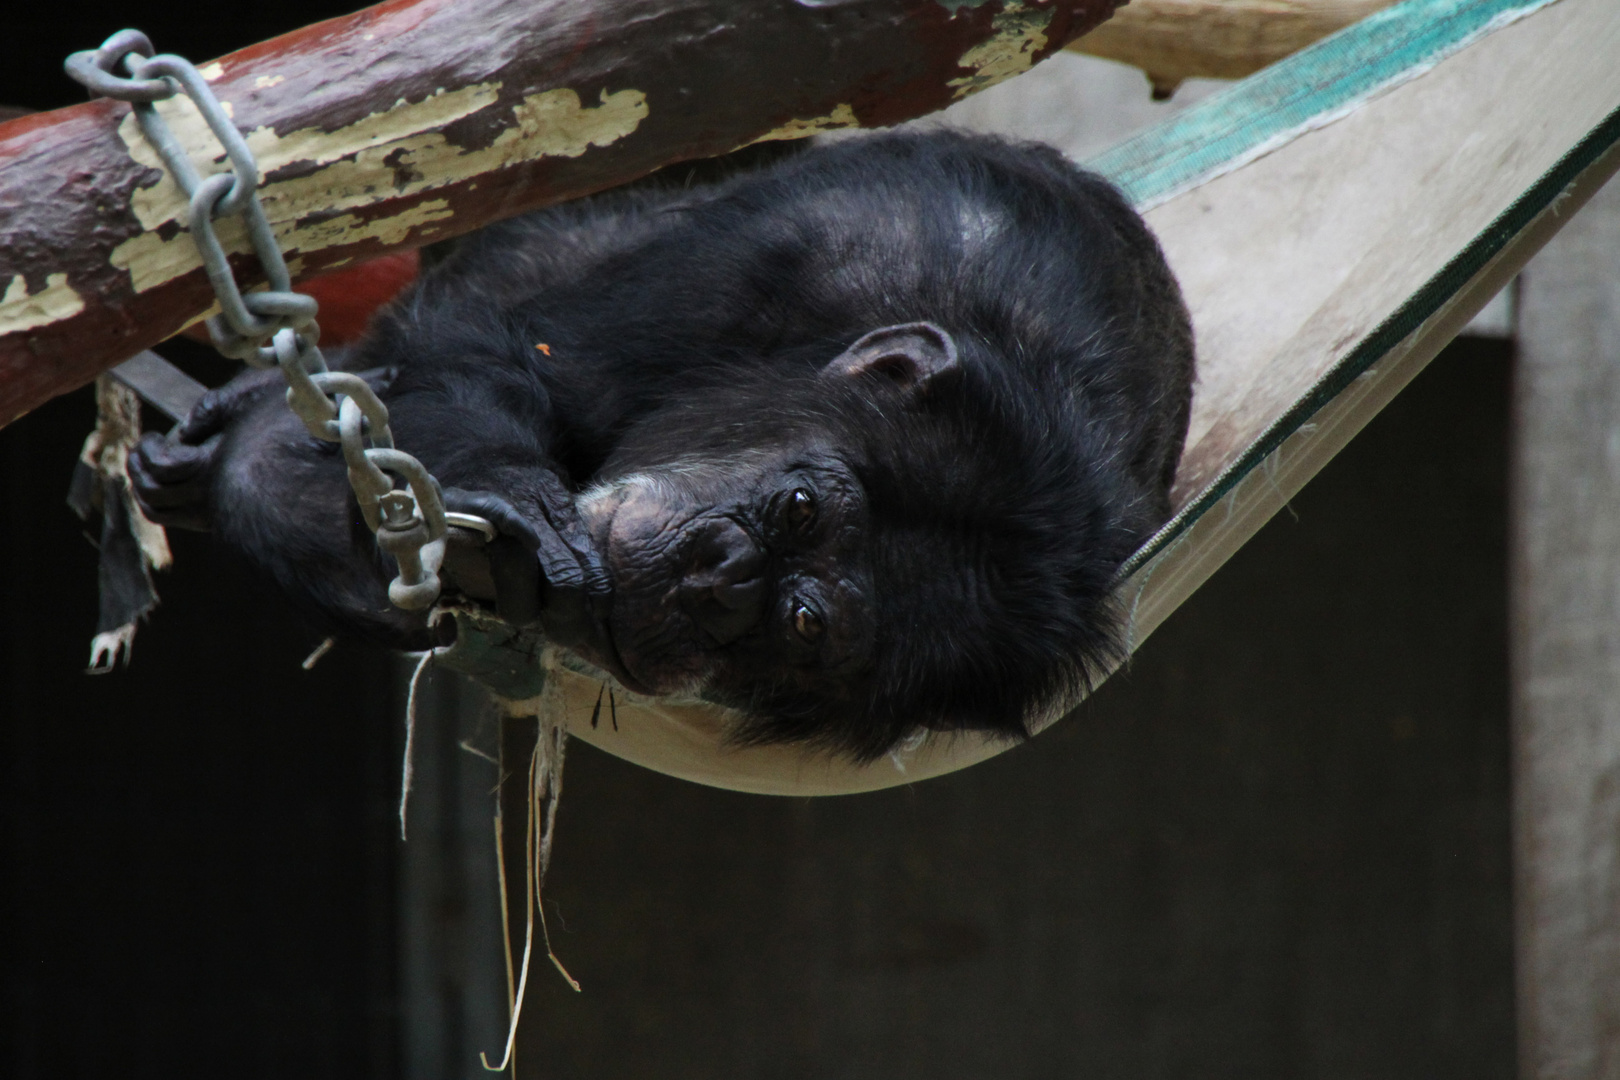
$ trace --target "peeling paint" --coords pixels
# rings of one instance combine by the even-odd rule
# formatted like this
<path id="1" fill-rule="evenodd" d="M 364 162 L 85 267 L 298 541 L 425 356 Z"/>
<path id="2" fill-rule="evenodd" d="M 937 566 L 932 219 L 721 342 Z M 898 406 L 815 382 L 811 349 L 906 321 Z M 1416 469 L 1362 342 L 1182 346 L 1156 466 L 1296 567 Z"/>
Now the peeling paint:
<path id="1" fill-rule="evenodd" d="M 341 244 L 350 244 L 372 239 L 389 246 L 404 243 L 412 229 L 423 227 L 454 216 L 446 200 L 429 200 L 393 215 L 364 221 L 355 214 L 344 214 L 302 226 L 271 223 L 283 250 L 315 251 Z M 202 266 L 189 231 L 182 231 L 166 241 L 156 232 L 145 232 L 119 245 L 110 256 L 112 265 L 129 273 L 133 289 L 138 293 L 153 288 Z M 248 252 L 251 247 L 241 218 L 230 218 L 215 223 L 219 239 L 228 252 Z M 289 270 L 295 265 L 303 267 L 297 256 L 290 261 Z"/>
<path id="2" fill-rule="evenodd" d="M 273 87 L 285 81 L 285 76 L 281 75 L 273 76 L 258 76 L 255 80 L 254 85 L 256 89 L 265 89 Z"/>
<path id="3" fill-rule="evenodd" d="M 1004 9 L 992 19 L 992 37 L 965 52 L 957 62 L 960 67 L 973 69 L 974 74 L 950 80 L 948 85 L 954 88 L 953 96 L 959 99 L 1029 70 L 1034 63 L 1034 55 L 1049 44 L 1046 32 L 1055 10 L 1028 10 L 1020 0 L 1009 0 Z"/>
<path id="4" fill-rule="evenodd" d="M 301 231 L 300 238 L 307 237 L 312 240 L 307 249 L 312 250 L 343 244 L 350 244 L 369 239 L 374 239 L 386 245 L 402 244 L 412 230 L 426 226 L 431 222 L 453 218 L 453 212 L 445 200 L 427 200 L 396 215 L 364 221 L 351 213 L 324 220 Z M 429 227 L 423 231 L 435 231 Z"/>
<path id="5" fill-rule="evenodd" d="M 440 91 L 416 103 L 399 102 L 392 108 L 366 116 L 329 134 L 317 128 L 301 129 L 280 137 L 271 127 L 254 128 L 244 137 L 260 168 L 261 185 L 265 176 L 294 163 L 325 165 L 382 148 L 371 170 L 387 177 L 389 193 L 393 193 L 392 168 L 382 164 L 381 157 L 425 139 L 445 140 L 434 130 L 496 103 L 499 83 L 483 83 L 452 91 Z M 157 185 L 136 189 L 130 204 L 143 228 L 154 229 L 168 221 L 186 221 L 188 202 L 130 113 L 120 124 L 118 134 L 134 160 L 164 173 Z M 226 156 L 189 97 L 178 96 L 159 103 L 157 109 L 201 175 L 229 171 Z M 363 192 L 347 205 L 364 205 L 381 197 L 373 192 Z M 261 201 L 283 185 L 272 184 L 261 189 Z M 332 208 L 332 204 L 311 203 L 303 211 Z"/>
<path id="6" fill-rule="evenodd" d="M 364 222 L 350 213 L 307 224 L 299 220 L 314 213 L 350 210 L 442 187 L 485 172 L 546 157 L 578 157 L 592 147 L 605 146 L 635 131 L 649 111 L 643 91 L 601 92 L 597 105 L 587 107 L 573 89 L 559 88 L 527 96 L 511 107 L 515 122 L 484 148 L 466 150 L 447 141 L 440 128 L 498 103 L 499 83 L 491 82 L 436 93 L 414 104 L 403 101 L 330 133 L 314 127 L 281 135 L 264 126 L 244 135 L 260 166 L 260 203 L 285 252 L 308 252 L 369 237 L 399 244 L 410 230 L 452 215 L 447 203 L 439 199 L 389 217 Z M 113 251 L 111 264 L 129 272 L 133 288 L 140 293 L 192 271 L 202 264 L 188 233 L 184 230 L 166 242 L 150 231 L 126 241 Z M 145 230 L 187 219 L 187 204 L 176 184 L 129 115 L 118 132 L 135 161 L 164 172 L 157 184 L 134 191 L 130 206 Z M 193 105 L 186 98 L 174 98 L 157 106 L 202 173 L 226 172 L 229 163 Z M 220 239 L 228 252 L 247 252 L 250 248 L 239 218 L 217 222 Z M 266 183 L 263 178 L 294 164 L 314 170 Z"/>
<path id="7" fill-rule="evenodd" d="M 819 132 L 861 126 L 850 104 L 840 103 L 827 116 L 791 120 L 753 141 L 759 142 L 796 139 L 808 136 Z"/>
<path id="8" fill-rule="evenodd" d="M 224 72 L 223 66 L 220 62 L 216 61 L 207 64 L 198 69 L 200 74 L 205 81 L 210 82 L 216 81 L 223 76 Z"/>
<path id="9" fill-rule="evenodd" d="M 504 147 L 502 155 L 510 163 L 546 156 L 579 157 L 591 146 L 605 146 L 633 132 L 648 114 L 645 94 L 638 90 L 623 90 L 610 95 L 603 89 L 597 106 L 585 108 L 576 92 L 570 89 L 558 89 L 526 97 L 514 111 L 520 126 L 502 133 L 491 146 L 491 150 Z M 518 140 L 533 140 L 534 147 L 517 147 Z"/>
<path id="10" fill-rule="evenodd" d="M 24 277 L 20 274 L 13 276 L 0 300 L 0 335 L 20 332 L 75 316 L 85 309 L 85 300 L 67 284 L 67 273 L 55 273 L 47 275 L 45 287 L 38 293 L 30 294 Z"/>
<path id="11" fill-rule="evenodd" d="M 157 287 L 200 266 L 201 261 L 187 231 L 166 242 L 156 232 L 146 232 L 131 238 L 114 249 L 109 258 L 110 265 L 130 273 L 132 289 L 138 293 Z M 217 230 L 220 239 L 228 251 L 235 251 L 245 238 L 245 230 L 240 227 L 239 218 L 218 223 Z"/>

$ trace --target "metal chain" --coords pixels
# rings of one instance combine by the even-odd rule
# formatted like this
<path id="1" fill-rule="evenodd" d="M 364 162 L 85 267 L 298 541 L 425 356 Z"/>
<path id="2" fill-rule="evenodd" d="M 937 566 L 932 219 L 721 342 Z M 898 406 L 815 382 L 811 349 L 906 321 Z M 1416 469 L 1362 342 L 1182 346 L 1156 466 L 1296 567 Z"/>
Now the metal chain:
<path id="1" fill-rule="evenodd" d="M 189 61 L 174 55 L 156 55 L 146 35 L 126 28 L 107 39 L 99 49 L 76 52 L 65 61 L 67 74 L 96 94 L 131 103 L 140 128 L 190 202 L 189 226 L 223 313 L 206 320 L 210 336 L 219 352 L 259 367 L 278 366 L 288 384 L 288 405 L 315 438 L 340 443 L 358 504 L 380 547 L 395 558 L 400 572 L 388 589 L 391 601 L 401 609 L 418 610 L 432 606 L 441 591 L 437 572 L 443 560 L 446 519 L 439 484 L 415 457 L 394 448 L 387 408 L 360 376 L 329 370 L 318 347 L 317 300 L 292 290 L 288 268 L 257 196 L 258 168 L 252 152 L 199 71 Z M 223 148 L 232 171 L 201 177 L 155 105 L 178 94 L 189 98 Z M 238 286 L 215 228 L 215 220 L 240 214 L 270 288 L 244 294 Z M 396 490 L 394 473 L 408 485 Z"/>

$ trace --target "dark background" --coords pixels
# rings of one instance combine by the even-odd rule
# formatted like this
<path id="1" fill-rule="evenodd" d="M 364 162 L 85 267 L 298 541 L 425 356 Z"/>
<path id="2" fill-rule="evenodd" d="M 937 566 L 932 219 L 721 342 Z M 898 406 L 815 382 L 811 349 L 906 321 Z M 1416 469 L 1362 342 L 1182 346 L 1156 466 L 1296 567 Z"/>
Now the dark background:
<path id="1" fill-rule="evenodd" d="M 342 645 L 309 674 L 298 665 L 322 637 L 231 558 L 194 534 L 171 533 L 177 568 L 157 581 L 164 605 L 136 637 L 132 668 L 99 678 L 83 675 L 95 619 L 95 553 L 62 501 L 77 449 L 94 422 L 94 399 L 82 389 L 0 431 L 0 596 L 5 614 L 0 653 L 0 1078 L 226 1075 L 312 1078 L 399 1075 L 396 954 L 398 725 L 388 657 Z M 8 5 L 0 54 L 0 105 L 46 109 L 85 100 L 85 92 L 60 72 L 64 57 L 130 24 L 149 33 L 157 48 L 201 61 L 356 5 L 297 2 L 208 5 L 69 0 Z"/>
<path id="2" fill-rule="evenodd" d="M 1510 355 L 1504 345 L 1465 340 L 1453 347 L 1160 631 L 1091 704 L 1031 745 L 954 776 L 883 794 L 824 800 L 780 800 L 713 791 L 642 771 L 574 743 L 549 894 L 557 950 L 586 990 L 576 997 L 540 964 L 521 1047 L 524 1075 L 568 1077 L 1509 1077 L 1513 1062 L 1506 699 L 1505 482 Z M 82 675 L 95 616 L 94 553 L 61 499 L 94 406 L 80 390 L 0 432 L 0 988 L 0 1077 L 414 1076 L 399 958 L 407 884 L 395 825 L 400 713 L 387 657 L 343 645 L 310 674 L 297 664 L 321 638 L 227 556 L 188 536 L 174 536 L 178 567 L 158 583 L 165 603 L 137 639 L 133 669 L 97 679 Z M 8 14 L 0 103 L 49 108 L 83 98 L 59 72 L 60 58 L 129 23 L 198 61 L 344 8 L 297 4 L 102 9 L 60 2 Z"/>

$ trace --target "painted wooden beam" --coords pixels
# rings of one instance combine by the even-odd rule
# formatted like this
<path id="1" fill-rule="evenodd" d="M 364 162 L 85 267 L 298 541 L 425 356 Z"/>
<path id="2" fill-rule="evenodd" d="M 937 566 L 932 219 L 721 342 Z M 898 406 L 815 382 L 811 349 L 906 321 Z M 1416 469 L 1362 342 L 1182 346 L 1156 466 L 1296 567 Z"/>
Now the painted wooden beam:
<path id="1" fill-rule="evenodd" d="M 929 112 L 1027 69 L 1108 17 L 1116 0 L 392 0 L 228 55 L 202 69 L 258 157 L 263 204 L 297 277 L 457 234 L 503 217 L 622 183 L 673 162 L 722 154 L 747 144 L 845 127 L 890 125 Z M 213 301 L 184 221 L 181 193 L 141 137 L 128 105 L 104 100 L 0 123 L 0 425 L 184 327 Z M 158 106 L 200 164 L 220 151 L 189 103 L 179 98 Z M 226 222 L 220 232 L 248 282 L 255 271 L 242 230 Z"/>

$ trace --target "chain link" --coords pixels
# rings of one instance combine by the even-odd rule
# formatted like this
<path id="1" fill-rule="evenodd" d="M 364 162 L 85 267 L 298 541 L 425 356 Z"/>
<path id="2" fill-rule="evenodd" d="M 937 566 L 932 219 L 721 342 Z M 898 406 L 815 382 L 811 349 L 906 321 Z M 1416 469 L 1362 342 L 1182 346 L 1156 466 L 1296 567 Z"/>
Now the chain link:
<path id="1" fill-rule="evenodd" d="M 286 380 L 288 405 L 315 438 L 340 443 L 358 504 L 380 547 L 396 559 L 400 573 L 389 586 L 390 601 L 403 609 L 424 610 L 437 600 L 447 524 L 439 484 L 416 458 L 394 447 L 387 408 L 365 381 L 355 374 L 329 371 L 318 345 L 317 303 L 313 297 L 292 290 L 289 271 L 257 195 L 258 167 L 250 148 L 198 70 L 181 56 L 155 55 L 146 35 L 127 29 L 110 36 L 99 49 L 73 53 L 64 64 L 68 74 L 95 94 L 130 102 L 140 128 L 189 201 L 188 223 L 222 312 L 206 321 L 213 344 L 223 354 L 259 367 L 278 366 Z M 190 100 L 224 150 L 232 171 L 201 177 L 155 105 L 179 94 Z M 268 291 L 241 292 L 214 224 L 218 219 L 239 215 L 268 283 Z M 406 481 L 398 490 L 392 473 Z"/>

